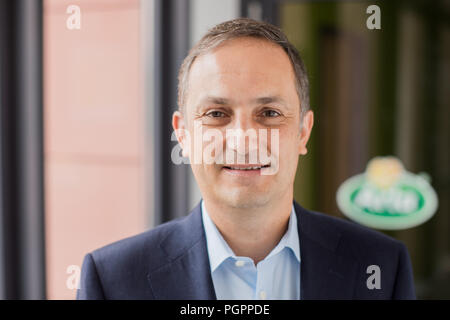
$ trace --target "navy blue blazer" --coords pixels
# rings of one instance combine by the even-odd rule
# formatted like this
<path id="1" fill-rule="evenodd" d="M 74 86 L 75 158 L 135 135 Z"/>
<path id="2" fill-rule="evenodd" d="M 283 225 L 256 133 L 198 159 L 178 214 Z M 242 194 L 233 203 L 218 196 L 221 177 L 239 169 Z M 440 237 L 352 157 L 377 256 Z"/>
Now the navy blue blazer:
<path id="1" fill-rule="evenodd" d="M 106 246 L 86 255 L 82 266 L 80 288 L 77 292 L 77 299 L 216 299 L 214 288 L 211 276 L 204 229 L 202 222 L 200 205 L 197 205 L 188 216 L 161 225 L 151 230 Z M 294 202 L 298 223 L 300 245 L 301 299 L 415 299 L 412 269 L 408 252 L 404 244 L 381 233 L 345 220 L 306 210 Z M 366 272 L 369 265 L 377 265 L 380 269 L 380 288 L 368 289 L 367 280 L 372 274 Z"/>

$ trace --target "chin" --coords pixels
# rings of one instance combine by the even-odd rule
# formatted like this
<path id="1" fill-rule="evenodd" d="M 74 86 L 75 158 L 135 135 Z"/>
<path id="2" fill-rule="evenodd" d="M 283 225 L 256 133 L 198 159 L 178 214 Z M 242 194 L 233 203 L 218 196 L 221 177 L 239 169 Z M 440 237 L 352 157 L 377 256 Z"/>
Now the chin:
<path id="1" fill-rule="evenodd" d="M 255 191 L 249 192 L 244 192 L 241 190 L 234 191 L 228 191 L 224 194 L 218 195 L 218 198 L 222 200 L 223 203 L 231 207 L 243 209 L 241 208 L 255 208 L 264 206 L 270 201 L 270 197 L 266 193 L 260 192 L 262 193 L 255 193 Z"/>

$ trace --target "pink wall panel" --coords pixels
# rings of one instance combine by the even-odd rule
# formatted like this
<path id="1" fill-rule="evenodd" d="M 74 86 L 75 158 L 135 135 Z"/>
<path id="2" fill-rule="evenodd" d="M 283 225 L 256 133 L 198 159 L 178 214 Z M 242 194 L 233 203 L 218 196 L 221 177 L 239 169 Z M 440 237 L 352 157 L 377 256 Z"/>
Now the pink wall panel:
<path id="1" fill-rule="evenodd" d="M 73 299 L 76 291 L 67 288 L 66 281 L 69 276 L 65 271 L 69 265 L 81 265 L 84 254 L 108 243 L 145 230 L 144 199 L 144 171 L 143 160 L 144 114 L 142 103 L 139 27 L 139 0 L 127 1 L 96 0 L 74 1 L 46 0 L 44 10 L 44 83 L 46 234 L 48 299 Z M 66 10 L 73 3 L 81 8 L 81 30 L 69 30 L 66 26 L 67 15 Z"/>

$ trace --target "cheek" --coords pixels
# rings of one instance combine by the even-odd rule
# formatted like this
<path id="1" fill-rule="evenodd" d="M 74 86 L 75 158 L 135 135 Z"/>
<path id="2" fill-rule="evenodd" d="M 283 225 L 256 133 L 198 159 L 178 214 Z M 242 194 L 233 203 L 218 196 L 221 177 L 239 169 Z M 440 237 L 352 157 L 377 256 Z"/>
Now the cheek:
<path id="1" fill-rule="evenodd" d="M 296 167 L 296 163 L 298 158 L 298 149 L 299 143 L 298 132 L 290 131 L 286 132 L 280 133 L 279 155 L 280 159 L 280 163 L 288 167 L 292 166 Z"/>
<path id="2" fill-rule="evenodd" d="M 195 179 L 199 185 L 200 186 L 210 186 L 214 181 L 218 177 L 214 174 L 213 170 L 215 170 L 209 166 L 201 164 L 199 165 L 191 165 L 192 171 Z"/>

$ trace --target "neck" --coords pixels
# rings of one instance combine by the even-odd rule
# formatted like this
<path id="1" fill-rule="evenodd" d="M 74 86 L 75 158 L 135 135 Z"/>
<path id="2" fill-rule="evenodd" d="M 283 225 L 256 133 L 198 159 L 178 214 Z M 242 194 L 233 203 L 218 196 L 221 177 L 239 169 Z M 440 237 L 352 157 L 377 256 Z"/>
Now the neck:
<path id="1" fill-rule="evenodd" d="M 289 218 L 292 208 L 293 194 L 288 194 L 281 199 L 273 201 L 262 207 L 248 208 L 237 208 L 219 204 L 215 201 L 208 201 L 208 199 L 204 199 L 206 209 L 210 217 L 218 229 L 229 246 L 237 256 L 243 256 L 253 258 L 255 265 L 266 257 L 279 242 L 285 233 L 288 227 Z"/>

